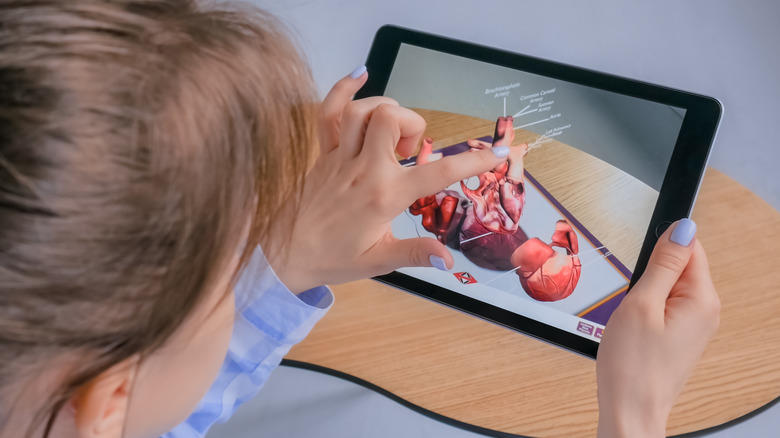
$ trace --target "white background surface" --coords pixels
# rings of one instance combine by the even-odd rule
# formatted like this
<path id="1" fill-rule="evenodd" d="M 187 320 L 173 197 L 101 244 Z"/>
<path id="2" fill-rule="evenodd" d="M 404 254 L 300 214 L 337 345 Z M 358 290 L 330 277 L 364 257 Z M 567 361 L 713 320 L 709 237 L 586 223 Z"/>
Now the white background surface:
<path id="1" fill-rule="evenodd" d="M 780 210 L 778 126 L 780 116 L 780 3 L 773 0 L 666 0 L 640 1 L 611 0 L 593 1 L 571 0 L 546 1 L 500 0 L 485 1 L 469 0 L 319 0 L 294 0 L 278 1 L 256 0 L 252 2 L 272 11 L 295 29 L 311 63 L 320 92 L 324 94 L 334 82 L 365 61 L 375 30 L 385 24 L 395 24 L 539 57 L 716 97 L 724 104 L 725 113 L 710 164 L 749 188 Z"/>
<path id="2" fill-rule="evenodd" d="M 324 96 L 331 84 L 364 62 L 375 31 L 383 24 L 395 24 L 561 62 L 717 97 L 726 108 L 710 165 L 721 170 L 780 209 L 778 126 L 780 113 L 780 2 L 769 0 L 710 0 L 596 1 L 570 0 L 546 1 L 498 0 L 488 1 L 466 0 L 331 0 L 325 1 L 303 0 L 271 1 L 255 0 L 295 28 L 310 61 L 320 91 Z M 407 415 L 382 403 L 350 400 L 339 403 L 327 383 L 319 379 L 302 379 L 300 373 L 282 372 L 271 378 L 280 381 L 262 392 L 255 408 L 249 408 L 247 423 L 237 423 L 235 428 L 215 430 L 211 437 L 268 436 L 375 436 L 466 436 L 419 415 Z M 710 436 L 717 437 L 772 437 L 780 427 L 780 404 L 747 423 Z M 341 382 L 334 391 L 349 391 L 349 383 Z M 284 415 L 261 415 L 273 407 Z M 373 416 L 367 414 L 366 407 L 374 405 Z M 289 400 L 291 394 L 304 394 Z"/>

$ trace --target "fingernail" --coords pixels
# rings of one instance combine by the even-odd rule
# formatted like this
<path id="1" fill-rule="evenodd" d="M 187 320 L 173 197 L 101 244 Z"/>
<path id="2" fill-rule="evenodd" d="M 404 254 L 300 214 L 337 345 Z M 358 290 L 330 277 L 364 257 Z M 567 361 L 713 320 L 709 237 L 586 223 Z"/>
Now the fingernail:
<path id="1" fill-rule="evenodd" d="M 435 255 L 430 255 L 429 260 L 432 266 L 442 271 L 449 271 L 443 258 L 440 257 Z"/>
<path id="2" fill-rule="evenodd" d="M 351 72 L 349 76 L 353 79 L 356 79 L 362 76 L 367 70 L 366 66 L 362 65 L 357 68 Z"/>
<path id="3" fill-rule="evenodd" d="M 679 245 L 688 247 L 696 234 L 697 227 L 694 221 L 684 218 L 679 221 L 670 235 L 670 240 Z"/>
<path id="4" fill-rule="evenodd" d="M 504 145 L 496 147 L 493 147 L 492 150 L 495 156 L 501 158 L 508 156 L 510 152 L 510 150 L 509 146 Z"/>

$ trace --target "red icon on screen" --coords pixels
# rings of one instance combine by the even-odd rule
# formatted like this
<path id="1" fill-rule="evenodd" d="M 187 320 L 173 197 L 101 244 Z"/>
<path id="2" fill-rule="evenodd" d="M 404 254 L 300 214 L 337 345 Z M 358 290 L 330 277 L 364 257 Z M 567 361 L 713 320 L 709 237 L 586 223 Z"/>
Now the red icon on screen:
<path id="1" fill-rule="evenodd" d="M 477 281 L 470 273 L 466 272 L 458 272 L 460 273 L 455 273 L 453 274 L 461 283 L 465 285 L 471 284 L 475 284 L 478 282 Z"/>

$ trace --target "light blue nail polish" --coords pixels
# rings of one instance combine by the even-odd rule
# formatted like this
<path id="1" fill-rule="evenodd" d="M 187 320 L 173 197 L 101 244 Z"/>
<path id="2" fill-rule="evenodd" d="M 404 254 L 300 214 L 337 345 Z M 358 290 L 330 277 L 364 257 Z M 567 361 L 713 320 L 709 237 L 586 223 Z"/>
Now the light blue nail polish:
<path id="1" fill-rule="evenodd" d="M 688 247 L 696 234 L 697 226 L 694 221 L 684 218 L 679 221 L 670 235 L 670 240 L 679 245 Z"/>
<path id="2" fill-rule="evenodd" d="M 492 150 L 495 156 L 501 158 L 508 156 L 510 152 L 510 150 L 509 146 L 503 145 L 501 146 L 493 147 Z"/>
<path id="3" fill-rule="evenodd" d="M 429 260 L 432 266 L 442 271 L 448 271 L 448 269 L 444 260 L 444 259 L 438 256 L 434 255 L 430 255 Z"/>
<path id="4" fill-rule="evenodd" d="M 359 67 L 352 71 L 349 76 L 353 79 L 356 79 L 362 76 L 367 70 L 366 66 L 364 65 L 359 66 Z"/>

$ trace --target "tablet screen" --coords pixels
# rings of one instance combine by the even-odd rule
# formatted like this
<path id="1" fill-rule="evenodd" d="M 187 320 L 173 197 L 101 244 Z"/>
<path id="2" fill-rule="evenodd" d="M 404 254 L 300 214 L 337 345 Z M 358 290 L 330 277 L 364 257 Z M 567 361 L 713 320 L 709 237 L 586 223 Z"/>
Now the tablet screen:
<path id="1" fill-rule="evenodd" d="M 426 137 L 417 156 L 399 160 L 403 166 L 422 165 L 445 156 L 501 145 L 511 145 L 508 164 L 456 184 L 418 201 L 391 223 L 396 238 L 433 237 L 446 244 L 456 261 L 449 273 L 429 268 L 405 268 L 398 271 L 449 291 L 543 323 L 598 343 L 608 319 L 627 291 L 686 112 L 685 109 L 402 43 L 389 75 L 384 94 L 422 115 L 427 121 Z"/>

